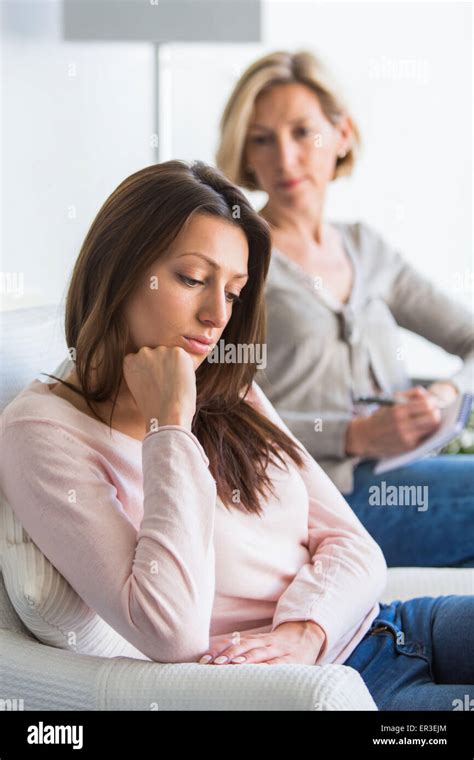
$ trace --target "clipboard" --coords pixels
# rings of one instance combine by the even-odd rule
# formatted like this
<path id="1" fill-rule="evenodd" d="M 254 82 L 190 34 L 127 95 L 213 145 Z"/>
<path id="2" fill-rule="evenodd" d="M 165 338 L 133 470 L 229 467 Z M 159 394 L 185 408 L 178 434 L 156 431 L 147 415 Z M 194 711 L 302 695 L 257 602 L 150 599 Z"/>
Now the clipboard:
<path id="1" fill-rule="evenodd" d="M 447 444 L 461 433 L 468 423 L 474 398 L 473 394 L 463 393 L 456 400 L 442 411 L 442 418 L 440 424 L 435 432 L 421 442 L 416 448 L 398 455 L 380 459 L 374 468 L 374 474 L 380 474 L 407 465 L 435 452 Z"/>

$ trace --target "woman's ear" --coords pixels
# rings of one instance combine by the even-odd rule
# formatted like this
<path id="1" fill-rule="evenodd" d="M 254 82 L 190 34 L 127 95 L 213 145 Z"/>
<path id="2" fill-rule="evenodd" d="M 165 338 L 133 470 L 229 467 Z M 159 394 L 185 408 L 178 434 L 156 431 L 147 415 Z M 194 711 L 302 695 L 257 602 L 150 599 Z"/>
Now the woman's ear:
<path id="1" fill-rule="evenodd" d="M 349 115 L 345 114 L 340 117 L 338 124 L 337 122 L 336 128 L 339 134 L 337 154 L 338 158 L 344 158 L 351 149 L 353 140 L 353 128 L 352 121 Z"/>

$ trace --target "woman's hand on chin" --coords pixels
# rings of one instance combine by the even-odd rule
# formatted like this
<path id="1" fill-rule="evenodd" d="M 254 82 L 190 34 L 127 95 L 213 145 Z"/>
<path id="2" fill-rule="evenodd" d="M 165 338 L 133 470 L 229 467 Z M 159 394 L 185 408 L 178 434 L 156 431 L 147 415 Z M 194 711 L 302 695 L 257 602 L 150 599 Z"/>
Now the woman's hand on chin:
<path id="1" fill-rule="evenodd" d="M 158 346 L 154 348 L 144 346 L 136 353 L 130 353 L 125 356 L 123 362 L 123 370 L 125 381 L 145 422 L 147 430 L 154 426 L 180 425 L 190 430 L 196 407 L 196 379 L 193 361 L 190 354 L 180 347 Z"/>
<path id="2" fill-rule="evenodd" d="M 322 628 L 312 621 L 294 621 L 279 625 L 272 632 L 263 634 L 247 634 L 238 632 L 211 637 L 208 651 L 199 659 L 199 663 L 204 664 L 307 664 L 314 665 L 325 643 L 325 634 Z"/>

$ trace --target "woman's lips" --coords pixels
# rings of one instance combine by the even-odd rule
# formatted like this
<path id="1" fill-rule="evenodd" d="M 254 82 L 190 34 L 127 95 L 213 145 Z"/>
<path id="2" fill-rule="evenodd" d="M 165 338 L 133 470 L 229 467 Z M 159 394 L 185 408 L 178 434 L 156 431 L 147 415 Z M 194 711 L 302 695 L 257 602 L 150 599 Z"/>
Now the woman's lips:
<path id="1" fill-rule="evenodd" d="M 282 182 L 279 183 L 279 187 L 283 189 L 291 189 L 299 185 L 303 180 L 302 178 L 300 179 L 295 179 L 289 180 Z"/>
<path id="2" fill-rule="evenodd" d="M 183 336 L 184 339 L 189 346 L 193 353 L 197 353 L 203 355 L 209 354 L 213 349 L 215 344 L 206 344 L 200 341 Z"/>

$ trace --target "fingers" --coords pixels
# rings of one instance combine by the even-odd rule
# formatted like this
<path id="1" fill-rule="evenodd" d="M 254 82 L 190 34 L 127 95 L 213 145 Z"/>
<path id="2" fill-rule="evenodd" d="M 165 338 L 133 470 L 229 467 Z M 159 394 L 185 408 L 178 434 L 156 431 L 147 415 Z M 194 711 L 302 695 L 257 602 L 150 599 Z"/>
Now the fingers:
<path id="1" fill-rule="evenodd" d="M 403 391 L 396 391 L 394 395 L 397 399 L 399 397 L 416 400 L 425 398 L 428 394 L 428 391 L 422 386 L 418 385 Z"/>
<path id="2" fill-rule="evenodd" d="M 392 409 L 393 418 L 399 422 L 416 420 L 419 421 L 423 420 L 427 424 L 435 425 L 439 423 L 441 419 L 441 413 L 438 406 L 434 400 L 428 396 L 421 401 L 411 401 L 405 404 L 397 405 Z"/>
<path id="3" fill-rule="evenodd" d="M 437 407 L 433 394 L 423 387 L 421 386 L 417 386 L 405 391 L 396 391 L 394 394 L 394 398 L 398 403 L 396 408 L 401 406 L 407 408 L 419 408 L 430 407 L 434 408 Z"/>
<path id="4" fill-rule="evenodd" d="M 427 435 L 433 432 L 439 425 L 441 421 L 441 412 L 437 406 L 424 389 L 415 389 L 410 390 L 411 399 L 405 403 L 396 405 L 390 409 L 389 413 L 397 440 L 401 442 L 405 450 L 409 450 L 417 446 L 420 441 Z"/>
<path id="5" fill-rule="evenodd" d="M 456 399 L 459 394 L 459 391 L 456 385 L 449 380 L 442 381 L 437 381 L 431 384 L 427 389 L 429 393 L 435 401 L 439 408 L 444 408 L 452 403 Z"/>
<path id="6" fill-rule="evenodd" d="M 402 410 L 406 412 L 417 410 L 415 411 L 426 409 L 437 409 L 437 404 L 435 399 L 431 393 L 426 393 L 421 396 L 417 395 L 406 399 L 404 403 L 395 404 L 392 408 L 395 410 Z"/>
<path id="7" fill-rule="evenodd" d="M 412 418 L 408 421 L 410 429 L 418 432 L 428 432 L 434 430 L 437 426 L 440 420 L 433 417 L 432 415 L 428 417 L 422 417 Z"/>
<path id="8" fill-rule="evenodd" d="M 228 654 L 230 664 L 255 664 L 262 663 L 282 655 L 281 648 L 274 645 L 270 645 L 241 651 L 242 652 L 236 654 L 235 652 L 225 653 L 223 654 Z M 246 658 L 243 662 L 241 658 Z"/>
<path id="9" fill-rule="evenodd" d="M 398 438 L 408 449 L 415 447 L 421 439 L 435 430 L 439 423 L 439 421 L 430 416 L 429 418 L 421 416 L 417 418 L 406 418 L 403 422 L 395 424 Z"/>
<path id="10" fill-rule="evenodd" d="M 214 660 L 230 647 L 241 643 L 241 637 L 240 632 L 235 632 L 234 634 L 230 635 L 215 636 L 211 637 L 209 644 L 209 648 L 201 657 L 198 662 L 201 664 L 207 664 Z"/>
<path id="11" fill-rule="evenodd" d="M 239 664 L 260 663 L 265 661 L 282 655 L 281 648 L 275 645 L 269 644 L 264 644 L 260 646 L 256 646 L 254 642 L 247 641 L 237 645 L 233 645 L 217 649 L 212 649 L 203 656 L 199 661 L 200 664 L 213 664 L 217 665 L 230 664 Z M 211 657 L 211 659 L 206 658 Z"/>

